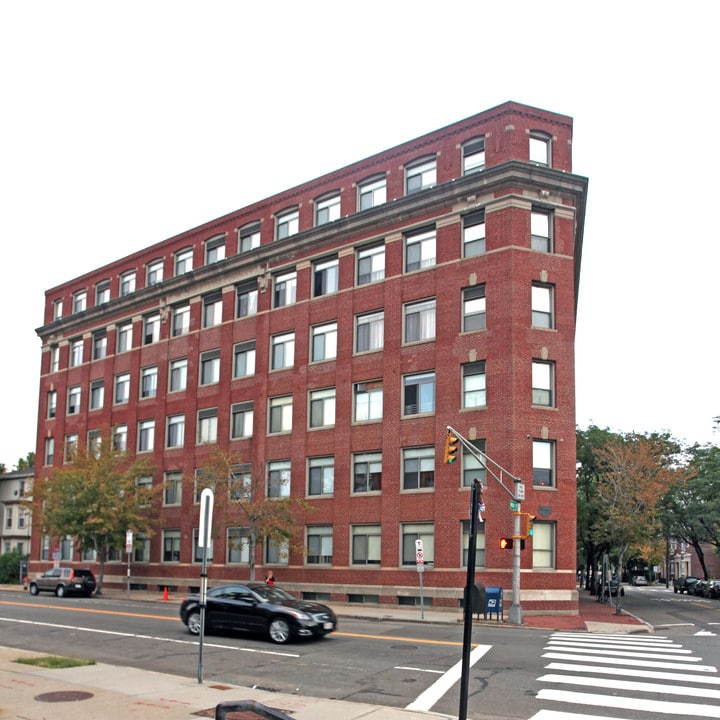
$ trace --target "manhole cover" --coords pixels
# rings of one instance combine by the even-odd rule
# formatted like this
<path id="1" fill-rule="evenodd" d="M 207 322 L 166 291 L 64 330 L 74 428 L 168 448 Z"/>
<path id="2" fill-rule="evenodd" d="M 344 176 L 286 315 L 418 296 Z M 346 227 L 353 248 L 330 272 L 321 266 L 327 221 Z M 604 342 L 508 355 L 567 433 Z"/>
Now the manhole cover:
<path id="1" fill-rule="evenodd" d="M 41 702 L 53 703 L 66 702 L 75 702 L 89 699 L 93 697 L 93 693 L 82 691 L 56 691 L 41 694 L 34 697 L 35 700 Z"/>

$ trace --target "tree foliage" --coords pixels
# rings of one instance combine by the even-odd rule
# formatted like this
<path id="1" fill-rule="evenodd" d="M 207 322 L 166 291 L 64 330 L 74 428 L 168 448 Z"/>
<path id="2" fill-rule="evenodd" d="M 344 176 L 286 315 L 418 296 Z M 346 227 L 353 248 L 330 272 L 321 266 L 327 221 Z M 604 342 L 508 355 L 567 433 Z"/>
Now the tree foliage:
<path id="1" fill-rule="evenodd" d="M 236 454 L 216 449 L 198 471 L 198 491 L 207 488 L 213 489 L 215 516 L 224 523 L 223 531 L 230 527 L 239 527 L 243 534 L 227 539 L 233 549 L 238 550 L 241 544 L 247 543 L 249 558 L 250 579 L 255 580 L 255 549 L 267 540 L 292 548 L 302 548 L 302 539 L 297 536 L 297 529 L 303 525 L 298 516 L 313 509 L 302 498 L 284 497 L 267 497 L 265 479 L 266 471 L 265 464 L 255 468 L 241 460 Z"/>
<path id="2" fill-rule="evenodd" d="M 47 536 L 74 536 L 77 549 L 81 551 L 95 550 L 99 563 L 98 586 L 97 592 L 101 592 L 104 573 L 104 564 L 110 550 L 124 548 L 127 530 L 137 534 L 152 535 L 156 516 L 154 499 L 163 486 L 137 485 L 137 478 L 151 476 L 154 468 L 144 460 L 138 460 L 111 447 L 111 443 L 106 442 L 90 448 L 79 446 L 70 463 L 52 470 L 48 475 L 36 479 L 33 486 L 33 522 Z"/>

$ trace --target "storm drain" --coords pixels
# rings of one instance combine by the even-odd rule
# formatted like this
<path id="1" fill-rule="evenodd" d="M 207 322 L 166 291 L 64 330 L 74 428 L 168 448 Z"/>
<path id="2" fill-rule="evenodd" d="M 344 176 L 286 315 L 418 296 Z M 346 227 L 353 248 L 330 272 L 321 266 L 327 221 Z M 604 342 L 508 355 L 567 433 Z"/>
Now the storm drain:
<path id="1" fill-rule="evenodd" d="M 92 698 L 95 694 L 85 691 L 56 691 L 44 693 L 35 696 L 34 700 L 41 702 L 53 703 L 68 702 L 76 702 Z"/>

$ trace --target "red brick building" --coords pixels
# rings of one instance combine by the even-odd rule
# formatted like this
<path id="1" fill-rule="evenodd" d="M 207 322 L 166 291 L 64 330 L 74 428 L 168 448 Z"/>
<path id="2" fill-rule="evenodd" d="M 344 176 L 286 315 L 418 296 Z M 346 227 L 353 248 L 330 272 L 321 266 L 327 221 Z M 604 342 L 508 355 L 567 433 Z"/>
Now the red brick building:
<path id="1" fill-rule="evenodd" d="M 536 514 L 535 531 L 522 553 L 522 603 L 524 610 L 575 610 L 576 533 L 574 339 L 587 180 L 571 173 L 572 118 L 509 102 L 213 220 L 47 291 L 43 327 L 37 454 L 39 475 L 64 462 L 64 448 L 93 439 L 102 427 L 113 427 L 114 443 L 151 460 L 158 469 L 152 483 L 164 483 L 162 520 L 154 537 L 142 539 L 134 554 L 132 577 L 138 586 L 187 588 L 199 585 L 196 539 L 199 510 L 191 479 L 212 446 L 231 450 L 267 479 L 268 494 L 302 496 L 314 509 L 297 529 L 304 552 L 269 546 L 256 549 L 257 566 L 272 566 L 280 583 L 307 595 L 353 602 L 416 603 L 419 596 L 414 540 L 425 541 L 424 603 L 457 608 L 466 576 L 470 484 L 485 474 L 467 453 L 454 465 L 442 463 L 446 425 L 451 425 L 527 485 L 523 510 Z M 511 590 L 512 553 L 499 548 L 499 537 L 512 534 L 513 515 L 505 491 L 488 476 L 477 553 L 477 581 Z M 214 517 L 210 582 L 248 577 L 247 548 L 230 541 L 244 535 L 237 518 Z M 33 538 L 32 566 L 39 570 L 57 552 L 63 561 L 80 561 L 70 542 L 37 536 Z M 124 582 L 123 549 L 106 571 L 106 582 Z"/>

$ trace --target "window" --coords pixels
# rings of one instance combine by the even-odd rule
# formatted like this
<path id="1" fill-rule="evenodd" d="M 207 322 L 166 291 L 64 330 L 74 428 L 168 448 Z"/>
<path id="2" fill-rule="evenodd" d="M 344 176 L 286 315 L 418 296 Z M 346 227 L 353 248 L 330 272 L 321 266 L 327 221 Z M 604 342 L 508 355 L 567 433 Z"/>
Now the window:
<path id="1" fill-rule="evenodd" d="M 313 264 L 313 296 L 318 297 L 337 292 L 339 279 L 339 265 L 338 258 L 336 257 L 317 262 Z"/>
<path id="2" fill-rule="evenodd" d="M 150 563 L 151 542 L 150 538 L 144 535 L 137 534 L 134 539 L 133 561 L 136 563 Z"/>
<path id="3" fill-rule="evenodd" d="M 126 296 L 134 292 L 136 288 L 136 274 L 135 269 L 121 274 L 120 279 L 120 296 Z"/>
<path id="4" fill-rule="evenodd" d="M 176 253 L 175 258 L 174 275 L 179 276 L 192 271 L 193 269 L 193 248 L 186 248 Z"/>
<path id="5" fill-rule="evenodd" d="M 63 312 L 63 299 L 58 299 L 53 301 L 53 320 L 57 320 L 62 318 Z"/>
<path id="6" fill-rule="evenodd" d="M 386 178 L 383 176 L 369 179 L 358 184 L 358 193 L 359 197 L 358 206 L 359 210 L 365 210 L 386 203 Z"/>
<path id="7" fill-rule="evenodd" d="M 406 193 L 407 195 L 432 187 L 436 184 L 436 157 L 426 158 L 408 165 L 406 169 Z"/>
<path id="8" fill-rule="evenodd" d="M 275 397 L 269 399 L 269 434 L 291 432 L 292 428 L 292 421 L 293 399 L 291 395 L 286 396 Z"/>
<path id="9" fill-rule="evenodd" d="M 70 367 L 76 367 L 82 364 L 83 360 L 83 339 L 76 339 L 71 341 L 70 346 Z"/>
<path id="10" fill-rule="evenodd" d="M 203 298 L 203 327 L 206 328 L 220 324 L 222 321 L 222 292 L 216 292 L 204 297 Z"/>
<path id="11" fill-rule="evenodd" d="M 294 304 L 296 301 L 297 276 L 295 271 L 275 276 L 274 283 L 273 304 L 275 308 L 283 307 Z"/>
<path id="12" fill-rule="evenodd" d="M 96 284 L 95 295 L 95 305 L 99 306 L 106 303 L 110 300 L 110 280 L 104 280 Z"/>
<path id="13" fill-rule="evenodd" d="M 70 415 L 80 413 L 81 394 L 81 390 L 80 386 L 75 386 L 68 389 L 68 395 L 67 414 Z"/>
<path id="14" fill-rule="evenodd" d="M 340 194 L 334 194 L 330 196 L 316 201 L 315 212 L 315 222 L 316 226 L 322 225 L 340 218 L 341 214 L 340 198 Z"/>
<path id="15" fill-rule="evenodd" d="M 258 295 L 257 282 L 250 284 L 245 284 L 237 286 L 237 302 L 236 317 L 239 318 L 250 316 L 257 314 L 258 308 Z"/>
<path id="16" fill-rule="evenodd" d="M 382 379 L 353 383 L 353 402 L 354 414 L 353 418 L 354 422 L 366 422 L 370 421 L 381 420 L 383 415 L 383 383 Z"/>
<path id="17" fill-rule="evenodd" d="M 554 327 L 553 311 L 554 303 L 554 291 L 552 286 L 533 283 L 531 293 L 532 319 L 532 327 L 551 329 Z"/>
<path id="18" fill-rule="evenodd" d="M 554 407 L 554 362 L 550 362 L 537 360 L 533 360 L 532 365 L 532 404 L 539 406 Z"/>
<path id="19" fill-rule="evenodd" d="M 463 216 L 463 257 L 470 257 L 485 253 L 486 249 L 485 218 L 485 213 L 483 209 Z"/>
<path id="20" fill-rule="evenodd" d="M 467 175 L 485 169 L 485 137 L 472 139 L 463 144 L 462 149 L 462 153 L 463 175 Z"/>
<path id="21" fill-rule="evenodd" d="M 462 300 L 463 304 L 462 311 L 463 331 L 466 332 L 486 329 L 486 288 L 484 284 L 480 284 L 472 287 L 463 289 L 463 296 Z"/>
<path id="22" fill-rule="evenodd" d="M 555 472 L 554 468 L 555 460 L 555 450 L 553 441 L 539 440 L 533 440 L 533 486 L 552 487 L 555 485 Z"/>
<path id="23" fill-rule="evenodd" d="M 57 409 L 57 391 L 48 391 L 47 398 L 48 399 L 47 406 L 47 417 L 52 418 L 56 417 Z"/>
<path id="24" fill-rule="evenodd" d="M 127 449 L 127 435 L 128 431 L 126 425 L 116 425 L 113 430 L 113 448 L 120 452 L 125 452 Z"/>
<path id="25" fill-rule="evenodd" d="M 309 564 L 323 564 L 327 565 L 332 564 L 333 540 L 332 526 L 307 526 L 307 549 L 306 562 Z"/>
<path id="26" fill-rule="evenodd" d="M 434 228 L 430 230 L 425 230 L 406 235 L 405 240 L 405 266 L 406 272 L 410 272 L 436 265 L 436 233 Z"/>
<path id="27" fill-rule="evenodd" d="M 228 492 L 230 500 L 252 500 L 254 495 L 254 490 L 252 476 L 252 466 L 248 463 L 246 464 L 235 464 L 231 466 L 228 481 Z"/>
<path id="28" fill-rule="evenodd" d="M 268 464 L 268 497 L 290 497 L 290 488 L 291 480 L 290 461 L 273 461 Z"/>
<path id="29" fill-rule="evenodd" d="M 269 538 L 266 540 L 265 551 L 265 560 L 266 564 L 283 564 L 287 566 L 289 554 L 289 546 L 288 541 L 280 541 Z"/>
<path id="30" fill-rule="evenodd" d="M 220 350 L 217 349 L 201 353 L 200 358 L 200 385 L 204 385 L 215 384 L 219 382 L 220 368 Z"/>
<path id="31" fill-rule="evenodd" d="M 172 317 L 172 327 L 171 331 L 174 338 L 188 333 L 190 326 L 190 308 L 189 304 L 184 304 L 182 305 L 174 306 L 171 311 Z"/>
<path id="32" fill-rule="evenodd" d="M 533 569 L 551 569 L 555 568 L 555 564 L 556 528 L 555 523 L 540 521 L 533 522 L 533 536 L 532 540 L 533 552 L 532 557 Z"/>
<path id="33" fill-rule="evenodd" d="M 50 437 L 45 439 L 44 465 L 48 466 L 53 464 L 54 460 L 54 438 Z"/>
<path id="34" fill-rule="evenodd" d="M 184 443 L 185 417 L 183 414 L 167 417 L 167 439 L 166 448 L 175 448 L 182 447 Z"/>
<path id="35" fill-rule="evenodd" d="M 425 341 L 435 339 L 435 333 L 436 301 L 434 298 L 429 300 L 409 304 L 404 306 L 405 338 L 406 343 Z"/>
<path id="36" fill-rule="evenodd" d="M 76 454 L 78 449 L 79 437 L 77 433 L 74 433 L 65 435 L 64 458 L 64 462 L 72 462 Z"/>
<path id="37" fill-rule="evenodd" d="M 53 345 L 50 350 L 50 372 L 57 372 L 59 369 L 59 365 L 60 353 L 59 346 Z"/>
<path id="38" fill-rule="evenodd" d="M 208 265 L 219 261 L 225 259 L 226 255 L 225 236 L 223 235 L 212 238 L 205 243 L 205 264 Z"/>
<path id="39" fill-rule="evenodd" d="M 544 133 L 534 131 L 530 133 L 529 144 L 529 158 L 531 162 L 541 165 L 547 166 L 551 166 L 551 137 Z"/>
<path id="40" fill-rule="evenodd" d="M 333 359 L 337 357 L 337 321 L 325 324 L 311 327 L 311 361 L 316 362 Z"/>
<path id="41" fill-rule="evenodd" d="M 89 453 L 97 459 L 99 456 L 101 451 L 102 437 L 100 430 L 92 430 L 88 432 L 87 448 Z"/>
<path id="42" fill-rule="evenodd" d="M 379 566 L 381 563 L 381 525 L 353 525 L 351 528 L 352 545 L 351 552 L 351 564 L 358 565 L 374 565 Z"/>
<path id="43" fill-rule="evenodd" d="M 184 390 L 187 388 L 187 370 L 188 362 L 186 357 L 181 359 L 177 359 L 170 362 L 169 381 L 169 391 L 172 392 Z"/>
<path id="44" fill-rule="evenodd" d="M 86 310 L 87 306 L 87 290 L 81 290 L 73 294 L 73 314 L 81 313 Z"/>
<path id="45" fill-rule="evenodd" d="M 551 215 L 548 211 L 533 210 L 531 213 L 531 249 L 543 252 L 552 252 L 551 223 Z"/>
<path id="46" fill-rule="evenodd" d="M 198 421 L 197 440 L 198 444 L 209 443 L 217 443 L 217 427 L 218 413 L 217 408 L 200 410 L 198 414 Z"/>
<path id="47" fill-rule="evenodd" d="M 384 312 L 383 310 L 363 315 L 356 316 L 356 333 L 355 337 L 356 351 L 357 353 L 379 350 L 383 349 L 384 339 Z"/>
<path id="48" fill-rule="evenodd" d="M 247 438 L 252 436 L 253 430 L 253 401 L 234 403 L 231 408 L 231 439 Z"/>
<path id="49" fill-rule="evenodd" d="M 334 426 L 335 422 L 336 388 L 326 388 L 328 389 L 310 391 L 309 396 L 309 424 L 310 428 L 317 428 Z"/>
<path id="50" fill-rule="evenodd" d="M 149 420 L 144 420 L 139 422 L 138 431 L 138 452 L 148 452 L 154 450 L 155 428 L 155 422 L 154 418 Z"/>
<path id="51" fill-rule="evenodd" d="M 358 249 L 357 254 L 357 284 L 361 285 L 381 280 L 385 278 L 385 245 L 381 244 Z"/>
<path id="52" fill-rule="evenodd" d="M 271 370 L 276 370 L 290 368 L 294 366 L 294 351 L 295 343 L 294 332 L 278 335 L 271 337 Z"/>
<path id="53" fill-rule="evenodd" d="M 462 364 L 463 401 L 462 408 L 469 409 L 481 407 L 486 407 L 486 372 L 485 361 L 479 361 Z"/>
<path id="54" fill-rule="evenodd" d="M 226 534 L 226 562 L 230 564 L 248 564 L 250 560 L 249 532 L 248 528 L 240 527 L 228 527 Z"/>
<path id="55" fill-rule="evenodd" d="M 234 346 L 234 354 L 233 377 L 238 378 L 251 376 L 255 374 L 256 348 L 256 344 L 255 340 L 245 341 Z"/>
<path id="56" fill-rule="evenodd" d="M 402 565 L 416 565 L 416 540 L 421 540 L 423 544 L 424 564 L 434 564 L 434 527 L 433 523 L 401 523 L 402 549 Z"/>
<path id="57" fill-rule="evenodd" d="M 486 469 L 483 463 L 474 456 L 467 448 L 463 447 L 462 452 L 462 487 L 472 487 L 473 480 L 478 479 L 484 487 L 486 484 Z M 469 441 L 480 452 L 485 453 L 486 442 L 483 438 Z"/>
<path id="58" fill-rule="evenodd" d="M 404 416 L 435 412 L 435 372 L 427 372 L 405 376 L 403 384 L 404 390 Z"/>
<path id="59" fill-rule="evenodd" d="M 484 567 L 486 563 L 485 556 L 486 543 L 485 528 L 485 523 L 481 521 L 476 523 L 476 542 L 475 567 Z M 461 522 L 462 567 L 467 567 L 468 563 L 469 553 L 470 523 L 467 519 Z"/>
<path id="60" fill-rule="evenodd" d="M 381 491 L 382 481 L 382 454 L 379 452 L 370 452 L 368 453 L 358 453 L 353 456 L 353 484 L 352 493 L 358 493 L 377 492 Z"/>
<path id="61" fill-rule="evenodd" d="M 428 489 L 434 487 L 434 477 L 435 451 L 434 447 L 422 447 L 420 448 L 411 448 L 403 450 L 403 482 L 402 489 L 407 490 Z"/>
<path id="62" fill-rule="evenodd" d="M 90 387 L 90 410 L 94 410 L 102 408 L 104 404 L 104 379 L 99 379 L 91 382 Z"/>
<path id="63" fill-rule="evenodd" d="M 159 341 L 160 337 L 160 325 L 161 321 L 159 313 L 149 316 L 144 318 L 143 344 L 145 345 L 154 343 Z"/>
<path id="64" fill-rule="evenodd" d="M 118 325 L 117 332 L 117 352 L 119 353 L 129 351 L 132 347 L 132 322 L 127 322 Z"/>
<path id="65" fill-rule="evenodd" d="M 299 211 L 296 207 L 281 213 L 276 216 L 276 240 L 281 240 L 296 234 L 299 230 Z"/>
<path id="66" fill-rule="evenodd" d="M 180 543 L 181 539 L 180 534 L 180 530 L 163 530 L 163 562 L 179 562 L 180 558 Z"/>
<path id="67" fill-rule="evenodd" d="M 92 354 L 93 360 L 97 360 L 105 358 L 107 355 L 107 335 L 105 330 L 101 330 L 93 333 L 93 347 Z"/>
<path id="68" fill-rule="evenodd" d="M 157 260 L 148 264 L 146 272 L 146 282 L 148 287 L 161 283 L 163 280 L 164 265 L 163 260 Z"/>
<path id="69" fill-rule="evenodd" d="M 126 373 L 115 376 L 114 402 L 117 404 L 128 402 L 130 394 L 130 373 Z"/>
<path id="70" fill-rule="evenodd" d="M 156 397 L 157 393 L 158 374 L 158 370 L 157 366 L 152 366 L 141 369 L 140 384 L 140 397 L 143 399 Z"/>
<path id="71" fill-rule="evenodd" d="M 308 461 L 308 495 L 332 495 L 334 490 L 334 456 L 326 457 L 310 458 Z"/>
<path id="72" fill-rule="evenodd" d="M 261 237 L 260 232 L 260 223 L 254 223 L 239 229 L 239 252 L 247 252 L 260 246 L 260 241 Z"/>

